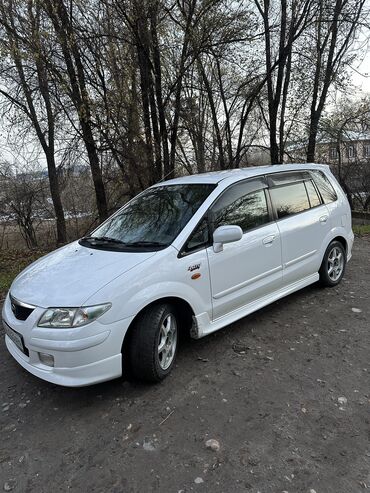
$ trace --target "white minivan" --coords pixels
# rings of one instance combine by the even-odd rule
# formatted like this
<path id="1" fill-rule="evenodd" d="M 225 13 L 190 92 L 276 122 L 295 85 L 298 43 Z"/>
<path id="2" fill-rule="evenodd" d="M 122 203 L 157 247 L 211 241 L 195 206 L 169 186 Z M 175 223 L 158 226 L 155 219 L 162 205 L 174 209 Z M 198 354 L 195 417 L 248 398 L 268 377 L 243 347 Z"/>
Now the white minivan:
<path id="1" fill-rule="evenodd" d="M 160 381 L 170 372 L 174 364 L 180 332 L 188 332 L 194 338 L 201 338 L 247 315 L 272 302 L 319 280 L 326 286 L 335 286 L 340 282 L 351 253 L 354 236 L 351 227 L 351 211 L 345 195 L 326 165 L 299 164 L 247 168 L 187 176 L 154 185 L 133 199 L 87 236 L 47 255 L 26 268 L 14 281 L 4 303 L 2 314 L 6 345 L 13 357 L 29 372 L 47 381 L 66 386 L 84 386 L 119 377 L 127 370 L 136 378 L 149 381 Z"/>

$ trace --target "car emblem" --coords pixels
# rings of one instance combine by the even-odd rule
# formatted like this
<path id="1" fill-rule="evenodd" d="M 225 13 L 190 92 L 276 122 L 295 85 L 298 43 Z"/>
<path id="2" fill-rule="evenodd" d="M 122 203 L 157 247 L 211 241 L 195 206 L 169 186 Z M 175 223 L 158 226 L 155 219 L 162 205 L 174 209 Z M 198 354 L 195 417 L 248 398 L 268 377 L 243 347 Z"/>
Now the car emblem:
<path id="1" fill-rule="evenodd" d="M 13 312 L 14 314 L 16 310 L 16 306 L 14 302 L 11 302 L 11 308 Z"/>
<path id="2" fill-rule="evenodd" d="M 200 269 L 201 264 L 199 263 L 200 264 L 195 264 L 191 266 L 188 267 L 188 271 L 192 272 L 193 271 L 199 269 Z"/>

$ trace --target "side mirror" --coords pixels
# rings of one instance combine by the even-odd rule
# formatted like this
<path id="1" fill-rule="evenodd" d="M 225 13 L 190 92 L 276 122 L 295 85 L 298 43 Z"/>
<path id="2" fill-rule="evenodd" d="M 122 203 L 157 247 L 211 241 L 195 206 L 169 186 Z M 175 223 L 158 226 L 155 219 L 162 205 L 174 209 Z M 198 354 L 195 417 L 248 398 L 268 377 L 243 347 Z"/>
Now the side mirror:
<path id="1" fill-rule="evenodd" d="M 215 253 L 223 251 L 223 244 L 238 241 L 242 238 L 243 234 L 242 230 L 239 226 L 235 225 L 224 225 L 226 226 L 221 226 L 216 229 L 213 234 L 213 249 Z"/>

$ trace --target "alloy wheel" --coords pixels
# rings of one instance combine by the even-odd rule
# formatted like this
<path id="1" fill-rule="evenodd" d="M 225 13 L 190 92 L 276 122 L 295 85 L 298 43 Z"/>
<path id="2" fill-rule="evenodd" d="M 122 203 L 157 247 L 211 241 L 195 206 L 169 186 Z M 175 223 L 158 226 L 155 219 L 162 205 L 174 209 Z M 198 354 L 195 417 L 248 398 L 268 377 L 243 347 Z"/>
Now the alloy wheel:
<path id="1" fill-rule="evenodd" d="M 167 370 L 170 366 L 173 360 L 176 353 L 177 339 L 177 325 L 176 320 L 173 314 L 168 314 L 164 319 L 161 325 L 159 337 L 158 350 L 159 365 L 163 370 Z"/>
<path id="2" fill-rule="evenodd" d="M 334 282 L 338 280 L 341 276 L 343 272 L 344 266 L 344 256 L 342 251 L 337 247 L 333 247 L 328 256 L 327 272 L 330 279 Z"/>

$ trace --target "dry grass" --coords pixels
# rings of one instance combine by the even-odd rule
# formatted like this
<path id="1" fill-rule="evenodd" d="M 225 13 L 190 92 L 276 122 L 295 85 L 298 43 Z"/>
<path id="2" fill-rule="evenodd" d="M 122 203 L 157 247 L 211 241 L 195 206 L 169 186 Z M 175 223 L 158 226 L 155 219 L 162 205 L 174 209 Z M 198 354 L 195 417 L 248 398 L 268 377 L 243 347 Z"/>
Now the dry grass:
<path id="1" fill-rule="evenodd" d="M 355 234 L 362 235 L 369 235 L 370 233 L 370 224 L 366 224 L 368 225 L 353 225 L 353 230 Z"/>

